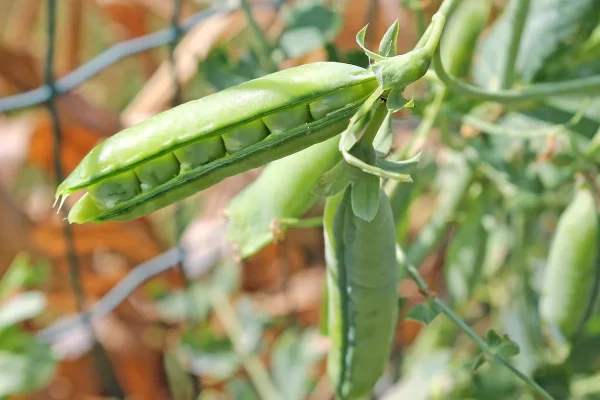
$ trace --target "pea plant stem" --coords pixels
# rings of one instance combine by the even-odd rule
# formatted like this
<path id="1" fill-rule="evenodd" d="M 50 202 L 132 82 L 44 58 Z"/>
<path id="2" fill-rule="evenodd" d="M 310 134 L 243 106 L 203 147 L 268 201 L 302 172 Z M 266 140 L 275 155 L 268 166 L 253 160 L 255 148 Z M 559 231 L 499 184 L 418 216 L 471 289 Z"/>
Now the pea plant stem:
<path id="1" fill-rule="evenodd" d="M 384 101 L 378 100 L 377 105 L 373 114 L 360 140 L 364 143 L 373 143 L 379 129 L 383 123 L 387 115 L 388 110 Z"/>
<path id="2" fill-rule="evenodd" d="M 452 76 L 445 70 L 441 58 L 439 45 L 433 57 L 433 65 L 438 78 L 450 90 L 471 98 L 486 101 L 493 101 L 501 103 L 506 103 L 523 101 L 540 100 L 552 96 L 565 95 L 577 93 L 581 95 L 600 93 L 600 75 L 566 81 L 538 84 L 527 87 L 493 91 L 486 90 L 459 80 Z"/>
<path id="3" fill-rule="evenodd" d="M 413 265 L 408 262 L 401 249 L 398 246 L 397 250 L 398 262 L 405 265 L 408 273 L 422 292 L 426 294 L 439 310 L 443 313 L 478 346 L 484 353 L 487 357 L 501 364 L 507 368 L 520 379 L 545 399 L 550 400 L 555 399 L 532 379 L 521 372 L 503 357 L 495 353 L 484 340 L 480 337 L 457 315 L 453 311 L 447 304 L 431 293 L 428 285 Z"/>
<path id="4" fill-rule="evenodd" d="M 263 67 L 269 73 L 275 72 L 278 69 L 271 56 L 271 49 L 267 39 L 253 17 L 251 8 L 247 0 L 241 0 L 241 7 L 245 15 L 248 22 L 249 28 L 256 41 L 256 46 L 257 54 Z"/>
<path id="5" fill-rule="evenodd" d="M 511 88 L 514 82 L 516 65 L 517 60 L 522 36 L 526 23 L 530 4 L 530 0 L 516 0 L 516 6 L 508 51 L 508 55 L 505 67 L 502 83 L 502 88 Z"/>
<path id="6" fill-rule="evenodd" d="M 228 336 L 232 343 L 235 350 L 243 359 L 243 363 L 249 377 L 256 389 L 259 396 L 262 400 L 276 400 L 281 398 L 266 369 L 257 355 L 251 353 L 247 345 L 247 338 L 241 323 L 238 318 L 234 309 L 225 295 L 221 290 L 211 288 L 209 292 L 209 301 L 217 316 L 223 325 Z"/>

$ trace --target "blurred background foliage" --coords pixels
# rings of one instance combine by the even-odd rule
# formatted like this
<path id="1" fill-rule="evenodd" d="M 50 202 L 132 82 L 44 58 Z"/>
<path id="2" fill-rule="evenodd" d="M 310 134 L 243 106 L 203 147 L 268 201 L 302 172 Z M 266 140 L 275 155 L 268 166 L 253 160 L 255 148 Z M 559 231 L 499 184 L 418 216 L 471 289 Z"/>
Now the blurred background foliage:
<path id="1" fill-rule="evenodd" d="M 273 389 L 284 399 L 331 399 L 332 391 L 324 371 L 328 342 L 320 329 L 325 268 L 321 228 L 291 229 L 283 240 L 242 261 L 234 259 L 224 238 L 226 204 L 261 173 L 258 169 L 229 179 L 183 202 L 185 266 L 192 281 L 184 297 L 184 282 L 174 270 L 166 270 L 139 285 L 115 309 L 94 320 L 96 339 L 79 326 L 46 336 L 38 332 L 77 311 L 68 273 L 67 247 L 59 216 L 52 209 L 55 185 L 51 121 L 42 106 L 0 114 L 0 398 L 55 399 L 97 399 L 122 394 L 132 399 L 194 399 L 245 399 L 263 398 Z M 600 312 L 591 316 L 583 336 L 572 348 L 548 344 L 548 333 L 540 328 L 535 306 L 548 247 L 558 217 L 570 199 L 576 173 L 596 177 L 594 168 L 583 168 L 572 148 L 589 146 L 592 158 L 596 157 L 600 111 L 599 97 L 569 96 L 510 106 L 474 102 L 436 89 L 429 79 L 408 87 L 416 108 L 394 115 L 394 149 L 404 148 L 427 120 L 434 126 L 422 136 L 423 158 L 410 189 L 393 193 L 397 238 L 433 290 L 443 297 L 482 337 L 490 327 L 507 334 L 521 347 L 513 362 L 558 399 L 600 399 Z M 177 92 L 185 102 L 277 70 L 324 59 L 368 66 L 368 59 L 355 43 L 356 32 L 369 23 L 367 46 L 374 49 L 392 21 L 400 20 L 399 53 L 407 52 L 417 43 L 421 23 L 429 19 L 441 1 L 357 0 L 307 0 L 252 8 L 251 19 L 240 10 L 216 14 L 204 19 L 182 36 L 174 52 L 179 89 L 175 87 L 167 46 L 124 58 L 58 99 L 57 104 L 64 138 L 60 152 L 64 172 L 69 174 L 86 153 L 102 139 L 170 107 Z M 404 318 L 399 321 L 389 367 L 374 395 L 383 399 L 535 399 L 507 369 L 492 363 L 473 373 L 468 366 L 478 355 L 476 347 L 443 315 L 428 325 Z M 600 74 L 600 6 L 596 0 L 533 0 L 516 66 L 519 83 L 548 82 Z M 131 222 L 73 226 L 79 273 L 89 309 L 95 306 L 137 267 L 174 246 L 176 207 Z M 110 46 L 170 26 L 174 2 L 162 0 L 58 0 L 56 78 L 66 75 Z M 43 83 L 47 4 L 41 0 L 1 0 L 0 5 L 0 97 L 35 89 Z M 444 55 L 451 72 L 487 88 L 499 88 L 513 15 L 510 2 L 495 0 L 477 22 L 479 32 L 466 55 L 467 65 L 449 66 L 453 52 Z M 399 283 L 403 315 L 425 299 L 411 280 Z M 209 7 L 231 7 L 232 1 L 184 0 L 180 20 Z M 250 25 L 257 24 L 266 39 L 266 48 Z M 306 215 L 320 215 L 323 205 L 320 201 Z M 437 223 L 434 240 L 421 235 Z"/>

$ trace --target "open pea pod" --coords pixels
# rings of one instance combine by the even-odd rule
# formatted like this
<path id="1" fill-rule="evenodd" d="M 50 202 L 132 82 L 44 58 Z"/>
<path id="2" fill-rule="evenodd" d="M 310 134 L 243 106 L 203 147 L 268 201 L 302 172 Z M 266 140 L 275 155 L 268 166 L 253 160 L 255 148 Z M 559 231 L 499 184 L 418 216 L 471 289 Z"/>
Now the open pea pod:
<path id="1" fill-rule="evenodd" d="M 329 62 L 320 62 L 287 69 L 231 87 L 220 92 L 181 105 L 150 118 L 110 137 L 91 150 L 72 173 L 57 188 L 57 197 L 66 196 L 84 188 L 88 191 L 69 212 L 69 221 L 75 223 L 131 220 L 140 217 L 185 198 L 226 178 L 302 150 L 337 135 L 346 128 L 350 119 L 378 85 L 374 75 L 369 71 L 353 65 Z"/>

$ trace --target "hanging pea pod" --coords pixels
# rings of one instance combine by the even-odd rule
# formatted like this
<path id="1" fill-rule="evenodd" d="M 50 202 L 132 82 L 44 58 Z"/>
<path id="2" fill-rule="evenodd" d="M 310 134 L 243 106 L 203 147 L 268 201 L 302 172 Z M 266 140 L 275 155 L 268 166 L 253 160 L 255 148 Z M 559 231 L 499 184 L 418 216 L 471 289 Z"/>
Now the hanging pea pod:
<path id="1" fill-rule="evenodd" d="M 327 200 L 324 219 L 328 291 L 328 330 L 332 343 L 328 358 L 328 375 L 339 399 L 366 399 L 385 370 L 390 351 L 398 312 L 397 289 L 397 273 L 393 218 L 389 201 L 384 192 L 380 189 L 378 210 L 374 219 L 368 222 L 354 215 L 351 203 L 351 190 L 349 186 L 344 192 Z"/>
<path id="2" fill-rule="evenodd" d="M 311 193 L 311 189 L 320 179 L 323 174 L 334 166 L 342 157 L 338 149 L 339 135 L 299 152 L 275 161 L 267 166 L 258 178 L 231 201 L 227 209 L 227 215 L 229 222 L 227 234 L 227 239 L 234 244 L 240 257 L 245 258 L 255 253 L 275 239 L 273 223 L 282 218 L 299 218 L 316 202 L 317 196 Z"/>
<path id="3" fill-rule="evenodd" d="M 234 86 L 201 99 L 183 104 L 115 134 L 94 148 L 58 188 L 57 197 L 66 196 L 81 189 L 87 189 L 87 193 L 77 202 L 69 214 L 69 221 L 77 223 L 134 219 L 173 203 L 229 177 L 283 157 L 335 136 L 345 129 L 351 117 L 377 85 L 374 74 L 359 67 L 339 63 L 321 62 L 284 70 Z"/>
<path id="4" fill-rule="evenodd" d="M 592 194 L 589 188 L 584 185 L 577 189 L 575 195 L 559 219 L 549 252 L 540 300 L 540 312 L 542 319 L 557 329 L 564 338 L 571 339 L 577 332 L 581 325 L 590 305 L 595 276 L 599 273 L 597 266 L 598 248 L 598 211 Z"/>
<path id="5" fill-rule="evenodd" d="M 453 304 L 458 307 L 462 307 L 471 297 L 474 288 L 481 275 L 484 260 L 486 253 L 488 232 L 484 225 L 484 218 L 487 212 L 487 194 L 480 185 L 473 185 L 470 190 L 479 192 L 474 195 L 470 194 L 466 201 L 466 214 L 464 220 L 459 224 L 446 252 L 446 260 L 444 268 L 447 290 Z"/>
<path id="6" fill-rule="evenodd" d="M 441 39 L 440 48 L 443 64 L 451 75 L 461 78 L 468 76 L 472 62 L 477 40 L 479 36 L 486 26 L 492 9 L 492 0 L 463 0 L 457 5 L 448 20 Z"/>
<path id="7" fill-rule="evenodd" d="M 457 211 L 466 195 L 473 180 L 474 173 L 472 168 L 464 157 L 458 153 L 450 153 L 451 157 L 450 161 L 443 171 L 448 178 L 440 192 L 439 199 L 439 206 L 418 235 L 407 249 L 407 257 L 413 265 L 418 268 L 425 259 L 435 248 L 440 242 L 449 229 Z"/>

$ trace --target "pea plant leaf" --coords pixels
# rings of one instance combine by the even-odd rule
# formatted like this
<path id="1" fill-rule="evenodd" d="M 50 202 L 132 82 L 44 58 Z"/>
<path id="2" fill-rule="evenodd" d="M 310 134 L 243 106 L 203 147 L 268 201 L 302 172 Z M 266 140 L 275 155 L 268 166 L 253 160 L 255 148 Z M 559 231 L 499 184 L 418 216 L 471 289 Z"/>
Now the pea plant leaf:
<path id="1" fill-rule="evenodd" d="M 285 54 L 289 58 L 301 57 L 315 50 L 323 47 L 330 43 L 339 32 L 342 25 L 342 21 L 341 16 L 332 10 L 317 3 L 310 3 L 292 9 L 284 15 L 287 23 L 286 28 L 280 36 L 277 45 Z"/>
<path id="2" fill-rule="evenodd" d="M 34 291 L 28 291 L 16 295 L 3 302 L 0 306 L 0 329 L 34 317 L 42 312 L 46 305 L 46 297 L 42 292 Z"/>
<path id="3" fill-rule="evenodd" d="M 377 165 L 382 169 L 391 172 L 402 174 L 410 174 L 416 167 L 420 161 L 422 152 L 416 153 L 416 155 L 409 159 L 400 161 L 393 161 L 382 159 L 377 159 Z"/>
<path id="4" fill-rule="evenodd" d="M 384 121 L 378 131 L 373 144 L 377 154 L 377 156 L 382 157 L 386 156 L 390 151 L 392 144 L 393 135 L 392 126 L 392 113 L 388 112 Z"/>
<path id="5" fill-rule="evenodd" d="M 305 399 L 310 390 L 311 371 L 322 357 L 323 353 L 315 345 L 318 339 L 317 331 L 309 330 L 301 333 L 293 329 L 289 329 L 282 334 L 277 340 L 274 345 L 274 350 L 271 358 L 273 367 L 273 378 L 282 397 L 286 399 L 295 400 Z"/>
<path id="6" fill-rule="evenodd" d="M 360 47 L 370 59 L 376 61 L 381 61 L 386 59 L 386 57 L 385 57 L 373 52 L 366 48 L 365 43 L 365 37 L 368 25 L 365 26 L 365 27 L 360 30 L 356 36 L 356 41 L 357 43 Z"/>
<path id="7" fill-rule="evenodd" d="M 351 194 L 352 208 L 355 215 L 366 221 L 372 221 L 375 217 L 377 213 L 379 205 L 379 200 L 380 180 L 377 176 L 369 174 L 363 172 L 360 177 L 352 182 L 352 189 Z"/>
<path id="8" fill-rule="evenodd" d="M 598 2 L 594 0 L 532 0 L 523 33 L 516 65 L 518 73 L 522 81 L 531 82 L 549 60 L 570 47 L 585 40 L 597 22 L 598 16 Z M 513 0 L 494 24 L 489 32 L 476 48 L 476 59 L 480 60 L 474 67 L 474 79 L 476 83 L 489 89 L 499 89 L 507 62 L 510 37 L 513 26 L 517 1 Z"/>
<path id="9" fill-rule="evenodd" d="M 348 169 L 348 164 L 343 160 L 342 160 L 330 170 L 324 174 L 322 176 L 312 189 L 312 193 L 318 196 L 327 197 L 331 197 L 343 191 L 350 183 L 350 177 Z"/>
<path id="10" fill-rule="evenodd" d="M 54 374 L 56 367 L 56 363 L 48 346 L 41 344 L 32 339 L 30 345 L 22 352 L 14 352 L 0 351 L 0 396 L 15 395 L 15 394 L 26 395 L 38 390 L 46 385 L 51 379 Z"/>
<path id="11" fill-rule="evenodd" d="M 399 28 L 399 22 L 397 18 L 392 25 L 388 29 L 384 35 L 380 43 L 379 48 L 379 55 L 386 57 L 391 57 L 397 55 L 397 43 Z"/>
<path id="12" fill-rule="evenodd" d="M 470 362 L 469 362 L 467 366 L 474 372 L 478 370 L 480 367 L 484 365 L 486 361 L 486 357 L 482 354 L 480 354 L 476 357 Z"/>
<path id="13" fill-rule="evenodd" d="M 511 357 L 519 354 L 519 348 L 518 344 L 513 341 L 507 336 L 500 336 L 497 332 L 492 329 L 489 329 L 486 335 L 486 342 L 490 348 L 491 352 L 498 355 L 502 357 Z"/>
<path id="14" fill-rule="evenodd" d="M 425 301 L 413 307 L 407 314 L 406 318 L 428 325 L 440 314 L 441 310 L 436 306 L 434 302 L 430 300 Z"/>

